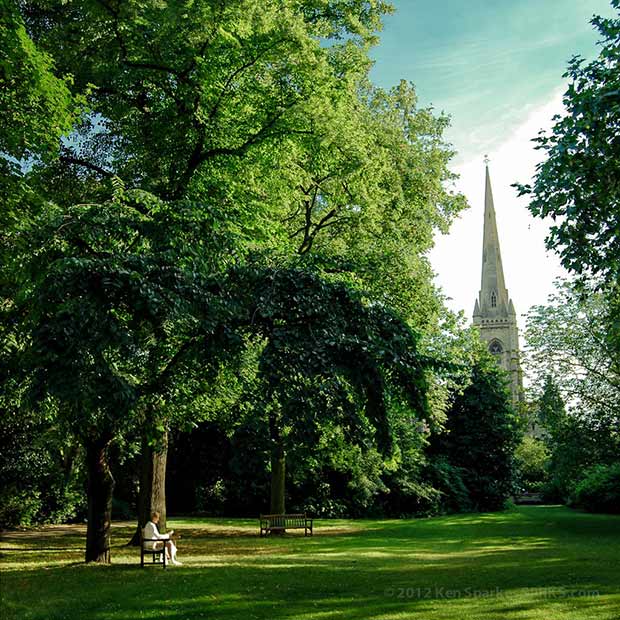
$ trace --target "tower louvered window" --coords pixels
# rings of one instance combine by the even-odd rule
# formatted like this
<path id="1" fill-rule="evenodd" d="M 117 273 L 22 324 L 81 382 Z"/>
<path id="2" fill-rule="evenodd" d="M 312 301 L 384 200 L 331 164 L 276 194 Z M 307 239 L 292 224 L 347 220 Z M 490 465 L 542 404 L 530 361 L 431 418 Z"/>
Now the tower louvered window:
<path id="1" fill-rule="evenodd" d="M 500 355 L 503 351 L 503 347 L 500 341 L 496 339 L 489 344 L 489 352 L 493 354 L 494 355 Z"/>
<path id="2" fill-rule="evenodd" d="M 497 298 L 495 292 L 492 292 L 491 295 L 491 307 L 496 307 L 497 303 Z"/>

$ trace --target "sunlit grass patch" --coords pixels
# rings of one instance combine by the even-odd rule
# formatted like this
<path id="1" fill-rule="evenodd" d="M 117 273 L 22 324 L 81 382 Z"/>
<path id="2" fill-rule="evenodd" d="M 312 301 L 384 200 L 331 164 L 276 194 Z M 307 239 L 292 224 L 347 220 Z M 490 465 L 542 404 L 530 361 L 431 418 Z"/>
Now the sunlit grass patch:
<path id="1" fill-rule="evenodd" d="M 181 533 L 179 557 L 184 563 L 182 567 L 140 569 L 137 548 L 125 546 L 135 529 L 133 522 L 113 525 L 112 566 L 83 565 L 84 526 L 70 526 L 4 534 L 0 543 L 4 620 L 22 620 L 170 618 L 174 620 L 253 618 L 344 620 L 360 619 L 487 620 L 617 620 L 620 615 L 620 518 L 574 512 L 562 507 L 524 507 L 506 513 L 450 516 L 433 519 L 336 521 L 318 520 L 314 537 L 304 537 L 302 532 L 260 539 L 257 521 L 222 519 L 170 519 L 170 527 Z"/>

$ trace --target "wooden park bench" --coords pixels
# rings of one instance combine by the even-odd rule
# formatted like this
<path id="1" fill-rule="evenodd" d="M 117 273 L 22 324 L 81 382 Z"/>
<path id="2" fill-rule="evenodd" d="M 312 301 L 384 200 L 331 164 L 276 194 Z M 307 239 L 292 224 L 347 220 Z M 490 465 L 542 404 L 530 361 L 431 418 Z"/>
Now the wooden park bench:
<path id="1" fill-rule="evenodd" d="M 260 536 L 265 536 L 270 533 L 276 531 L 284 532 L 288 529 L 304 529 L 306 536 L 313 536 L 313 519 L 308 517 L 304 514 L 282 514 L 260 515 Z"/>
<path id="2" fill-rule="evenodd" d="M 166 557 L 166 552 L 165 541 L 161 539 L 150 539 L 144 538 L 142 530 L 141 533 L 140 547 L 141 551 L 141 567 L 145 567 L 145 556 L 151 555 L 153 564 L 163 564 L 163 568 L 166 569 L 167 562 Z M 160 543 L 160 545 L 151 544 L 149 543 Z M 148 543 L 148 547 L 144 545 Z"/>
<path id="3" fill-rule="evenodd" d="M 542 497 L 542 493 L 530 492 L 524 492 L 519 495 L 515 497 L 515 503 L 522 505 L 539 505 L 543 503 Z"/>

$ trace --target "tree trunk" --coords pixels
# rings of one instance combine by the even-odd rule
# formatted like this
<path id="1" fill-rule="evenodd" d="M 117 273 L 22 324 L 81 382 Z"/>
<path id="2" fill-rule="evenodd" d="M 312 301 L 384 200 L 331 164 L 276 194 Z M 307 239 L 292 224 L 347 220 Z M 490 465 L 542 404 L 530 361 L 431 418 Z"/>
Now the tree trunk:
<path id="1" fill-rule="evenodd" d="M 278 417 L 276 412 L 272 411 L 269 416 L 269 428 L 271 447 L 271 486 L 270 509 L 270 514 L 283 514 L 285 511 L 285 491 L 286 457 Z"/>
<path id="2" fill-rule="evenodd" d="M 160 445 L 154 448 L 149 442 L 145 434 L 142 441 L 141 476 L 138 503 L 138 521 L 135 533 L 129 544 L 137 547 L 140 542 L 140 533 L 142 529 L 150 519 L 152 512 L 157 511 L 160 515 L 158 526 L 160 533 L 166 533 L 166 506 L 165 487 L 168 441 L 167 431 L 163 436 Z"/>
<path id="3" fill-rule="evenodd" d="M 271 493 L 270 512 L 273 514 L 281 514 L 285 513 L 285 485 L 286 463 L 285 451 L 280 441 L 272 450 L 271 459 Z"/>
<path id="4" fill-rule="evenodd" d="M 87 525 L 86 562 L 110 563 L 111 559 L 110 552 L 110 530 L 114 482 L 107 459 L 107 450 L 110 439 L 99 439 L 94 441 L 86 441 L 86 458 L 88 474 L 88 520 Z"/>

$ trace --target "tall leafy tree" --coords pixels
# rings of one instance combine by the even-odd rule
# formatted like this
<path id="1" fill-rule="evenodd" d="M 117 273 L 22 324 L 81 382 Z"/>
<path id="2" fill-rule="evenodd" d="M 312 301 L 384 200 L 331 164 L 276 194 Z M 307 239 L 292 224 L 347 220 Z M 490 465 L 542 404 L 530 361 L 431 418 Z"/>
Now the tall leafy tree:
<path id="1" fill-rule="evenodd" d="M 217 247 L 216 236 L 236 232 L 239 242 L 234 251 L 242 254 L 244 245 L 254 244 L 262 211 L 231 190 L 247 183 L 266 157 L 273 161 L 283 136 L 308 133 L 309 122 L 302 110 L 312 101 L 325 101 L 343 73 L 362 63 L 388 6 L 382 2 L 356 0 L 352 2 L 275 1 L 266 3 L 201 1 L 192 3 L 124 2 L 94 0 L 87 2 L 51 1 L 20 4 L 29 32 L 39 46 L 52 56 L 60 72 L 72 75 L 71 91 L 85 95 L 90 112 L 76 127 L 71 140 L 65 142 L 58 160 L 36 167 L 30 176 L 40 195 L 65 207 L 78 202 L 101 202 L 108 198 L 115 178 L 121 178 L 126 186 L 146 188 L 164 198 L 192 197 L 196 215 L 182 214 L 190 219 L 219 211 L 219 225 L 211 227 L 210 262 L 210 269 L 218 256 L 230 256 L 228 247 Z M 347 39 L 337 63 L 323 40 Z"/>
<path id="2" fill-rule="evenodd" d="M 433 440 L 431 451 L 435 459 L 444 458 L 458 473 L 466 491 L 470 506 L 476 510 L 497 510 L 502 508 L 506 500 L 514 491 L 516 479 L 515 451 L 521 438 L 520 421 L 511 404 L 506 374 L 486 351 L 480 350 L 471 371 L 471 383 L 460 394 L 456 394 L 447 415 L 445 431 Z M 448 497 L 448 505 L 452 498 Z"/>
<path id="3" fill-rule="evenodd" d="M 564 401 L 570 410 L 602 419 L 617 419 L 620 408 L 620 375 L 613 349 L 608 344 L 610 310 L 605 295 L 592 289 L 585 291 L 581 288 L 577 289 L 571 282 L 558 282 L 556 293 L 551 296 L 548 305 L 534 307 L 528 314 L 525 336 L 527 344 L 527 364 L 538 372 L 531 375 L 543 381 L 551 375 Z M 550 399 L 553 395 L 548 388 L 544 392 Z M 543 384 L 538 388 L 543 392 Z"/>
<path id="4" fill-rule="evenodd" d="M 205 221 L 187 229 L 188 221 L 181 218 L 183 229 L 170 237 L 170 229 L 179 225 L 178 213 L 184 209 L 181 203 L 172 207 L 143 192 L 119 190 L 108 204 L 79 205 L 65 211 L 55 206 L 29 230 L 22 249 L 23 276 L 29 285 L 21 290 L 16 303 L 12 334 L 17 352 L 17 376 L 21 375 L 32 403 L 44 408 L 50 400 L 57 403 L 59 424 L 80 438 L 85 450 L 89 484 L 86 561 L 109 562 L 109 531 L 113 481 L 107 458 L 108 448 L 118 435 L 140 423 L 159 400 L 172 398 L 174 391 L 171 386 L 175 371 L 200 353 L 200 369 L 206 374 L 209 358 L 201 353 L 217 341 L 217 351 L 226 349 L 218 315 L 226 315 L 225 303 L 212 303 L 218 283 L 209 283 L 194 267 L 193 250 L 205 235 Z"/>
<path id="5" fill-rule="evenodd" d="M 57 204 L 72 222 L 73 204 L 102 204 L 113 220 L 117 213 L 108 200 L 119 182 L 132 189 L 145 187 L 154 197 L 171 201 L 166 242 L 171 249 L 192 248 L 196 252 L 183 266 L 204 276 L 225 270 L 232 257 L 240 257 L 257 248 L 277 249 L 279 255 L 316 253 L 319 270 L 329 278 L 360 286 L 381 303 L 395 306 L 415 327 L 434 322 L 428 317 L 438 313 L 429 266 L 422 255 L 430 246 L 434 227 L 444 228 L 463 202 L 445 191 L 442 184 L 451 178 L 445 165 L 451 154 L 440 138 L 446 119 L 416 108 L 415 92 L 404 84 L 390 93 L 369 87 L 366 81 L 369 64 L 367 52 L 388 6 L 376 0 L 273 0 L 258 4 L 250 0 L 165 3 L 106 0 L 25 2 L 20 3 L 29 34 L 40 48 L 52 57 L 59 73 L 72 75 L 71 92 L 85 96 L 91 113 L 83 116 L 55 162 L 41 162 L 28 176 L 39 197 Z M 134 218 L 146 217 L 134 236 L 118 230 L 122 243 L 113 234 L 93 257 L 80 234 L 92 235 L 92 222 L 79 222 L 84 228 L 74 239 L 79 246 L 54 267 L 68 270 L 62 282 L 67 296 L 92 296 L 92 312 L 102 312 L 100 341 L 83 341 L 83 348 L 102 347 L 105 337 L 117 355 L 122 385 L 128 384 L 125 416 L 134 420 L 136 411 L 151 420 L 160 419 L 166 409 L 155 396 L 148 403 L 140 389 L 147 371 L 136 380 L 133 355 L 147 349 L 158 362 L 149 371 L 157 375 L 166 358 L 183 345 L 167 327 L 183 316 L 187 299 L 178 296 L 184 271 L 176 284 L 166 280 L 170 263 L 152 252 L 152 213 L 133 200 Z M 111 299 L 123 305 L 122 328 L 106 329 L 108 314 L 92 278 L 86 277 L 80 290 L 76 268 L 85 275 L 105 268 L 124 296 Z M 129 318 L 143 311 L 142 293 L 124 283 L 126 269 L 144 283 L 144 295 L 152 294 L 153 280 L 175 284 L 160 307 L 162 313 L 141 323 Z M 197 220 L 210 222 L 204 238 L 183 235 Z M 56 310 L 63 296 L 47 300 Z M 56 225 L 65 235 L 72 226 Z M 71 328 L 78 340 L 87 334 Z M 116 382 L 118 371 L 107 369 Z M 288 377 L 281 385 L 293 386 Z"/>
<path id="6" fill-rule="evenodd" d="M 239 275 L 237 286 L 250 297 L 245 305 L 250 309 L 247 324 L 266 340 L 259 364 L 259 375 L 262 385 L 260 407 L 268 428 L 271 450 L 271 512 L 280 513 L 285 511 L 286 454 L 293 445 L 318 443 L 325 427 L 339 426 L 348 442 L 360 445 L 370 442 L 386 455 L 390 455 L 393 445 L 388 386 L 398 391 L 401 401 L 405 403 L 409 420 L 423 420 L 429 415 L 426 394 L 429 362 L 417 352 L 417 338 L 405 322 L 391 311 L 377 304 L 364 303 L 362 295 L 344 284 L 330 283 L 307 270 L 282 268 L 274 271 L 244 269 Z"/>
<path id="7" fill-rule="evenodd" d="M 517 185 L 520 194 L 530 197 L 529 211 L 536 217 L 551 217 L 554 221 L 547 239 L 547 246 L 558 252 L 563 266 L 578 276 L 585 289 L 583 295 L 588 296 L 592 287 L 605 292 L 608 311 L 606 340 L 600 344 L 600 354 L 612 360 L 617 372 L 620 367 L 620 236 L 620 191 L 617 179 L 620 173 L 620 0 L 610 0 L 617 15 L 612 18 L 593 17 L 592 22 L 601 37 L 599 57 L 588 63 L 579 56 L 572 58 L 565 75 L 569 80 L 569 86 L 564 96 L 565 113 L 557 117 L 550 134 L 542 133 L 534 140 L 546 158 L 539 164 L 533 185 Z"/>
<path id="8" fill-rule="evenodd" d="M 573 57 L 564 76 L 570 80 L 564 99 L 565 113 L 557 117 L 550 134 L 541 133 L 534 141 L 546 157 L 538 167 L 533 185 L 518 185 L 520 194 L 530 196 L 529 210 L 536 217 L 551 217 L 555 222 L 547 239 L 547 246 L 559 252 L 563 266 L 578 274 L 598 276 L 610 285 L 616 285 L 620 278 L 620 190 L 617 180 L 620 176 L 620 0 L 612 0 L 611 5 L 618 13 L 618 17 L 606 19 L 596 15 L 591 21 L 601 37 L 599 57 L 588 63 L 580 56 Z"/>
<path id="9" fill-rule="evenodd" d="M 19 319 L 20 289 L 29 285 L 18 268 L 22 255 L 18 243 L 29 223 L 45 207 L 23 174 L 25 167 L 34 161 L 48 161 L 57 155 L 62 135 L 69 132 L 80 111 L 82 100 L 70 92 L 70 77 L 59 73 L 51 56 L 37 47 L 28 34 L 15 0 L 0 0 L 0 9 L 0 333 L 0 409 L 2 413 L 1 436 L 3 459 L 0 465 L 3 509 L 1 518 L 4 525 L 18 525 L 44 519 L 72 516 L 75 505 L 71 495 L 79 495 L 72 487 L 72 465 L 75 455 L 73 438 L 60 435 L 51 423 L 55 412 L 53 407 L 42 417 L 19 409 L 25 392 L 16 375 L 15 355 L 19 347 L 14 328 Z"/>

